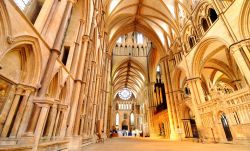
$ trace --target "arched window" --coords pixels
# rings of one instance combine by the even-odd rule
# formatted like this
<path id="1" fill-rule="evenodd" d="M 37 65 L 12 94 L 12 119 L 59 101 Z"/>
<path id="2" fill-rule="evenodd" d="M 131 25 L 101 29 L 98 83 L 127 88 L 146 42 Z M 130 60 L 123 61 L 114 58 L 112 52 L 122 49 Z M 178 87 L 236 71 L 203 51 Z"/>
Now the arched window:
<path id="1" fill-rule="evenodd" d="M 206 19 L 204 18 L 201 19 L 201 24 L 203 28 L 204 32 L 206 32 L 208 30 L 209 26 Z"/>
<path id="2" fill-rule="evenodd" d="M 120 44 L 124 42 L 125 40 L 125 36 L 123 35 L 121 36 L 117 39 L 116 43 Z"/>
<path id="3" fill-rule="evenodd" d="M 210 8 L 209 11 L 209 16 L 212 23 L 213 23 L 217 20 L 218 16 L 216 12 L 213 8 Z"/>
<path id="4" fill-rule="evenodd" d="M 195 41 L 193 36 L 189 36 L 188 40 L 189 42 L 190 48 L 193 48 L 194 44 L 195 46 Z"/>
<path id="5" fill-rule="evenodd" d="M 119 113 L 116 113 L 116 126 L 120 125 L 119 124 Z"/>
<path id="6" fill-rule="evenodd" d="M 31 0 L 15 0 L 15 2 L 17 5 L 22 11 L 25 10 L 26 7 L 30 4 Z"/>
<path id="7" fill-rule="evenodd" d="M 161 68 L 159 64 L 156 68 L 156 81 L 159 82 L 161 81 Z"/>
<path id="8" fill-rule="evenodd" d="M 144 38 L 143 40 L 143 35 L 140 33 L 136 33 L 136 38 L 137 44 L 143 44 Z"/>
<path id="9" fill-rule="evenodd" d="M 160 66 L 159 64 L 156 69 L 157 72 L 160 72 L 161 71 Z"/>
<path id="10" fill-rule="evenodd" d="M 135 117 L 134 118 L 134 113 L 131 113 L 130 116 L 130 121 L 131 125 L 134 125 Z"/>
<path id="11" fill-rule="evenodd" d="M 185 95 L 190 95 L 191 93 L 190 89 L 187 87 L 185 87 Z"/>
<path id="12" fill-rule="evenodd" d="M 118 96 L 123 100 L 129 100 L 131 98 L 132 94 L 132 92 L 127 88 L 123 88 L 122 90 L 118 92 Z"/>

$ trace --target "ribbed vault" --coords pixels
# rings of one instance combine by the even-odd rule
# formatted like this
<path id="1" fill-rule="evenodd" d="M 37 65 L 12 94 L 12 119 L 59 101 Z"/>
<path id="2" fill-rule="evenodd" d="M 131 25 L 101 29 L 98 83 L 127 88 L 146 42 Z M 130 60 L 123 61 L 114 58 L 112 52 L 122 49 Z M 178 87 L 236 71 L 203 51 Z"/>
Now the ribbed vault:
<path id="1" fill-rule="evenodd" d="M 112 45 L 118 37 L 122 34 L 120 30 L 125 31 L 132 26 L 132 31 L 138 31 L 138 27 L 142 33 L 148 37 L 154 42 L 154 41 L 158 40 L 163 48 L 166 48 L 168 43 L 172 43 L 170 42 L 173 41 L 173 37 L 179 35 L 178 26 L 179 28 L 178 21 L 177 21 L 181 11 L 183 16 L 183 14 L 189 14 L 188 9 L 184 7 L 183 0 L 106 0 L 107 26 L 107 30 L 109 34 L 109 39 L 111 42 L 111 50 L 113 45 Z M 150 37 L 148 33 L 152 34 Z M 141 27 L 145 27 L 142 30 Z"/>
<path id="2" fill-rule="evenodd" d="M 176 37 L 179 37 L 179 32 L 178 30 L 180 26 L 178 23 L 179 16 L 184 14 L 189 16 L 190 12 L 185 6 L 183 0 L 105 0 L 106 16 L 106 30 L 108 34 L 108 38 L 109 42 L 108 49 L 109 53 L 112 54 L 112 50 L 116 45 L 117 39 L 122 35 L 126 34 L 130 32 L 140 32 L 151 40 L 153 44 L 156 51 L 159 51 L 160 56 L 166 56 L 170 45 Z M 113 75 L 113 86 L 114 94 L 116 95 L 118 91 L 125 87 L 129 88 L 135 96 L 141 89 L 145 81 L 145 74 L 140 66 L 133 61 L 129 60 L 117 66 L 120 66 L 114 70 Z M 178 13 L 181 12 L 182 14 Z"/>
<path id="3" fill-rule="evenodd" d="M 114 94 L 116 95 L 121 89 L 125 88 L 129 88 L 135 96 L 136 98 L 136 96 L 144 85 L 145 81 L 145 73 L 138 63 L 132 60 L 127 60 L 122 63 L 114 70 L 112 78 L 113 80 L 113 86 Z"/>

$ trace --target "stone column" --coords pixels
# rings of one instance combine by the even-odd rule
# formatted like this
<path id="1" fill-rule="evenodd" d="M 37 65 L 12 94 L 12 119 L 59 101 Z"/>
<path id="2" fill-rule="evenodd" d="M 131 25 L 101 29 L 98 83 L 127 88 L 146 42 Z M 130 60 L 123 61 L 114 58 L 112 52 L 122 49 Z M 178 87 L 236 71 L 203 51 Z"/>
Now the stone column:
<path id="1" fill-rule="evenodd" d="M 96 83 L 95 91 L 94 95 L 95 95 L 93 106 L 93 110 L 92 121 L 93 119 L 92 124 L 91 135 L 94 135 L 96 121 L 96 117 L 97 111 L 96 112 L 97 106 L 97 102 L 99 90 L 99 85 L 101 78 L 98 74 L 97 76 Z"/>
<path id="2" fill-rule="evenodd" d="M 21 100 L 20 99 L 21 95 L 23 95 L 23 89 L 19 87 L 17 87 L 16 93 L 10 109 L 9 113 L 7 117 L 7 120 L 5 122 L 1 135 L 1 137 L 6 137 L 8 134 L 12 121 L 16 113 L 16 110 L 18 110 L 18 105 Z"/>
<path id="3" fill-rule="evenodd" d="M 77 70 L 75 83 L 74 84 L 74 89 L 72 99 L 73 97 L 73 102 L 71 106 L 70 119 L 69 125 L 67 131 L 67 136 L 73 134 L 73 130 L 75 122 L 75 118 L 77 113 L 77 107 L 79 102 L 80 92 L 82 84 L 82 79 L 85 61 L 86 57 L 86 53 L 88 50 L 87 48 L 89 47 L 88 44 L 89 37 L 87 36 L 85 36 L 83 40 L 83 45 L 82 51 L 81 51 L 79 60 L 81 60 L 78 63 L 78 69 L 80 70 Z"/>
<path id="4" fill-rule="evenodd" d="M 108 115 L 109 103 L 110 101 L 108 100 L 112 99 L 108 96 L 110 96 L 110 92 L 109 94 L 111 86 L 110 85 L 110 81 L 111 65 L 111 59 L 109 58 L 107 58 L 106 73 L 105 79 L 106 79 L 105 91 L 104 96 L 105 94 L 105 106 L 104 110 L 105 108 L 104 115 L 104 132 L 107 132 L 105 133 L 109 132 L 110 128 L 109 126 L 108 128 Z"/>
<path id="5" fill-rule="evenodd" d="M 202 86 L 201 85 L 201 79 L 198 77 L 194 77 L 196 78 L 191 78 L 187 79 L 188 84 L 189 83 L 191 91 L 191 95 L 192 94 L 196 96 L 191 98 L 194 99 L 196 99 L 192 101 L 196 103 L 196 104 L 200 104 L 205 102 L 205 97 Z"/>
<path id="6" fill-rule="evenodd" d="M 198 106 L 200 103 L 205 101 L 204 95 L 202 91 L 198 90 L 202 88 L 198 87 L 200 86 L 200 78 L 198 77 L 195 78 L 189 79 L 187 81 L 188 85 L 190 85 L 191 95 L 192 99 L 193 111 L 195 115 L 195 119 L 196 123 L 198 129 L 201 129 L 202 126 L 201 119 L 198 109 Z"/>
<path id="7" fill-rule="evenodd" d="M 89 107 L 89 103 L 90 103 L 88 99 L 87 98 L 89 88 L 90 74 L 91 70 L 90 72 L 90 68 L 88 68 L 87 74 L 86 87 L 85 91 L 84 94 L 85 92 L 84 102 L 83 111 L 83 115 L 84 119 L 82 120 L 84 120 L 83 125 L 83 129 L 82 127 L 83 131 L 83 137 L 86 137 L 87 136 L 86 131 L 87 124 L 88 120 L 88 114 L 87 116 L 89 108 L 87 107 Z"/>
<path id="8" fill-rule="evenodd" d="M 98 90 L 95 90 L 99 88 L 97 88 L 97 84 L 99 83 L 99 78 L 97 78 L 97 69 L 95 61 L 94 63 L 93 61 L 94 65 L 94 71 L 92 83 L 91 86 L 92 84 L 92 88 L 89 94 L 89 98 L 91 99 L 92 107 L 91 114 L 91 118 L 92 122 L 91 120 L 90 135 L 93 136 L 94 134 L 95 123 L 96 111 L 96 101 L 95 97 L 97 96 L 94 96 L 96 91 Z"/>
<path id="9" fill-rule="evenodd" d="M 16 89 L 15 85 L 12 85 L 10 91 L 9 90 L 9 95 L 7 99 L 6 100 L 5 104 L 1 112 L 0 119 L 0 132 L 2 131 L 3 127 L 8 115 L 10 109 L 15 96 Z"/>
<path id="10" fill-rule="evenodd" d="M 62 111 L 61 110 L 61 106 L 60 108 L 58 104 L 58 107 L 55 118 L 55 122 L 51 136 L 52 136 L 54 139 L 57 134 L 58 136 L 57 131 L 58 131 L 57 127 L 58 129 L 58 124 L 59 124 L 62 122 L 58 120 L 61 120 L 59 119 L 61 115 L 62 117 L 61 113 Z"/>
<path id="11" fill-rule="evenodd" d="M 89 101 L 87 98 L 88 93 L 90 85 L 89 87 L 90 82 L 91 70 L 90 62 L 91 63 L 89 59 L 90 59 L 90 55 L 88 55 L 86 64 L 85 68 L 86 70 L 86 76 L 84 76 L 84 80 L 83 80 L 86 84 L 85 89 L 83 93 L 84 93 L 84 96 L 83 101 L 84 99 L 83 108 L 83 122 L 84 120 L 82 128 L 83 130 L 83 136 L 86 137 L 86 133 L 87 121 L 88 116 L 87 116 Z"/>
<path id="12" fill-rule="evenodd" d="M 231 47 L 230 46 L 230 51 L 234 58 L 242 74 L 245 78 L 245 79 L 249 87 L 250 85 L 250 71 L 249 66 L 246 60 L 246 58 L 244 58 L 242 54 L 244 53 L 242 48 L 240 47 L 242 46 L 235 45 Z"/>
<path id="13" fill-rule="evenodd" d="M 48 139 L 51 138 L 53 132 L 53 128 L 55 127 L 56 118 L 57 114 L 57 110 L 58 106 L 56 103 L 54 103 L 51 108 L 49 112 L 48 117 L 46 121 L 47 126 L 48 124 L 47 128 L 46 135 Z"/>
<path id="14" fill-rule="evenodd" d="M 92 109 L 93 101 L 93 95 L 95 83 L 96 69 L 96 63 L 95 61 L 91 61 L 90 69 L 91 69 L 88 79 L 88 87 L 89 87 L 87 92 L 86 95 L 87 95 L 86 112 L 87 116 L 86 116 L 88 120 L 90 119 Z M 84 128 L 84 132 L 87 133 L 89 132 L 87 132 L 89 129 L 89 121 L 88 122 L 85 123 Z"/>
<path id="15" fill-rule="evenodd" d="M 54 67 L 55 63 L 57 59 L 60 54 L 60 51 L 65 33 L 67 28 L 68 22 L 68 20 L 70 16 L 73 5 L 73 1 L 72 0 L 68 0 L 67 3 L 64 13 L 64 17 L 63 17 L 53 45 L 49 59 L 47 63 L 46 71 L 45 72 L 42 79 L 41 83 L 41 87 L 38 93 L 39 98 L 40 97 L 43 97 L 45 94 L 50 83 L 50 79 L 51 80 Z M 28 128 L 27 129 L 27 134 L 29 135 L 33 135 L 34 132 L 37 125 L 37 121 L 41 110 L 41 108 L 35 105 L 33 110 L 31 119 L 30 119 Z"/>
<path id="16" fill-rule="evenodd" d="M 21 103 L 17 113 L 13 127 L 11 132 L 10 137 L 16 137 L 21 121 L 23 117 L 27 102 L 32 91 L 32 89 L 29 89 L 25 90 L 25 93 L 22 100 L 21 99 Z"/>
<path id="17" fill-rule="evenodd" d="M 69 105 L 60 105 L 60 108 L 59 108 L 61 112 L 60 111 L 59 121 L 60 127 L 59 131 L 56 132 L 56 135 L 60 136 L 61 138 L 65 136 L 66 134 L 66 128 L 67 124 L 66 126 L 68 115 L 70 114 L 67 114 L 67 113 L 69 109 Z M 63 121 L 60 121 L 61 120 Z"/>
<path id="18" fill-rule="evenodd" d="M 80 59 L 82 58 L 79 59 L 82 63 L 81 67 L 79 67 L 77 68 L 83 70 L 84 65 L 86 56 L 86 52 L 90 52 L 92 51 L 92 40 L 94 36 L 94 30 L 96 26 L 96 18 L 98 11 L 99 1 L 96 1 L 95 4 L 95 10 L 93 11 L 93 15 L 92 17 L 90 29 L 89 36 L 90 41 L 89 42 L 87 49 L 87 51 L 86 50 L 84 51 L 85 55 L 84 60 Z M 79 122 L 80 120 L 79 115 L 76 115 L 77 107 L 77 103 L 75 103 L 76 105 L 74 107 L 74 113 L 70 114 L 72 115 L 70 119 L 72 119 L 70 123 L 70 127 L 68 129 L 67 133 L 68 135 L 72 133 L 77 134 L 77 133 L 79 129 Z M 76 101 L 80 100 L 79 99 L 79 95 L 81 87 L 78 86 L 78 90 L 79 89 L 77 93 L 79 94 L 77 95 L 76 96 Z M 75 128 L 73 130 L 74 123 L 76 119 L 77 124 Z M 81 76 L 77 76 L 78 80 L 82 79 L 82 73 Z M 78 84 L 80 82 L 79 80 Z M 82 114 L 80 113 L 79 113 L 77 114 Z"/>
<path id="19" fill-rule="evenodd" d="M 35 104 L 40 107 L 41 107 L 41 111 L 39 115 L 38 121 L 37 122 L 37 126 L 35 132 L 34 143 L 32 149 L 32 151 L 37 151 L 40 138 L 42 134 L 45 124 L 45 123 L 47 116 L 49 108 L 50 105 L 46 103 L 43 101 L 40 105 L 40 103 Z"/>
<path id="20" fill-rule="evenodd" d="M 77 60 L 78 62 L 81 61 L 85 61 L 83 60 L 78 60 L 79 52 L 81 50 L 80 47 L 81 49 L 81 44 L 85 42 L 82 42 L 88 40 L 88 38 L 86 38 L 86 36 L 83 36 L 83 31 L 85 22 L 85 20 L 81 19 L 80 20 L 80 24 L 79 26 L 78 33 L 75 44 L 74 52 L 72 61 L 70 71 L 73 74 L 71 75 L 75 75 L 76 74 L 76 70 L 78 66 L 77 65 Z M 83 37 L 82 39 L 82 35 Z"/>
<path id="21" fill-rule="evenodd" d="M 174 100 L 173 99 L 172 93 L 171 82 L 169 70 L 168 66 L 169 66 L 167 57 L 165 61 L 164 59 L 163 66 L 163 72 L 165 76 L 164 80 L 165 82 L 164 81 L 165 85 L 164 83 L 166 94 L 166 98 L 168 109 L 168 115 L 170 127 L 170 140 L 176 140 L 178 136 L 177 135 L 175 130 L 176 128 L 177 123 L 177 119 L 175 109 L 175 107 L 173 103 Z"/>

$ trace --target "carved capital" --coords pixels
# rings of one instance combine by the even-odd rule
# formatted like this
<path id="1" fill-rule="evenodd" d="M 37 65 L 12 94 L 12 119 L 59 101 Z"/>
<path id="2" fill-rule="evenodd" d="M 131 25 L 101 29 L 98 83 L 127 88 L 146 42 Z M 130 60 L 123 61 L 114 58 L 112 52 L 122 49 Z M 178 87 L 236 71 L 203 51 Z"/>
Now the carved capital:
<path id="1" fill-rule="evenodd" d="M 14 42 L 14 38 L 11 36 L 7 36 L 7 40 L 8 44 L 12 44 Z"/>
<path id="2" fill-rule="evenodd" d="M 53 105 L 54 103 L 54 99 L 53 98 L 45 97 L 37 97 L 33 99 L 33 103 L 34 103 L 39 106 L 42 107 L 49 107 Z"/>
<path id="3" fill-rule="evenodd" d="M 60 55 L 61 53 L 61 51 L 56 49 L 53 49 L 52 47 L 51 52 L 54 52 L 58 54 L 56 55 Z"/>
<path id="4" fill-rule="evenodd" d="M 83 42 L 88 42 L 90 40 L 89 35 L 84 35 L 82 38 Z"/>

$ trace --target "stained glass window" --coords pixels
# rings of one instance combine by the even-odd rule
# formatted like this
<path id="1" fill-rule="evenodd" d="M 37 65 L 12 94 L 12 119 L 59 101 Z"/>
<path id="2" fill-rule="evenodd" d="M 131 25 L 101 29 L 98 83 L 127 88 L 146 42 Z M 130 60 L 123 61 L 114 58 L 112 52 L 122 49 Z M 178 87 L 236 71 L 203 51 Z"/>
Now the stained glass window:
<path id="1" fill-rule="evenodd" d="M 116 113 L 116 126 L 120 125 L 119 124 L 119 115 L 120 114 Z"/>
<path id="2" fill-rule="evenodd" d="M 127 88 L 123 88 L 118 94 L 121 99 L 126 100 L 130 99 L 132 95 L 132 92 Z"/>
<path id="3" fill-rule="evenodd" d="M 130 118 L 131 125 L 134 125 L 135 118 L 133 113 L 131 113 Z"/>
<path id="4" fill-rule="evenodd" d="M 141 33 L 137 33 L 137 44 L 143 44 L 144 38 L 143 40 L 143 35 Z"/>

